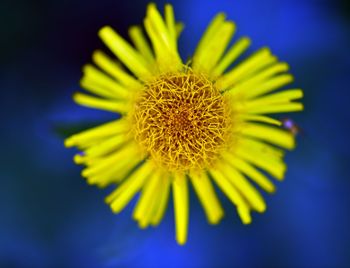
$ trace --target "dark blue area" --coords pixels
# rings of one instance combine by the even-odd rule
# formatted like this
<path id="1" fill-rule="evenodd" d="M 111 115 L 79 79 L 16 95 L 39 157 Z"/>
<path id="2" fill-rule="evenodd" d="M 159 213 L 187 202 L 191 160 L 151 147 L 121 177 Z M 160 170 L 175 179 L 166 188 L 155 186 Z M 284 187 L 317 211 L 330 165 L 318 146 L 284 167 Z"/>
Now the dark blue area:
<path id="1" fill-rule="evenodd" d="M 207 224 L 199 203 L 194 197 L 191 201 L 191 218 L 188 244 L 182 248 L 175 243 L 172 204 L 161 226 L 141 231 L 131 219 L 132 204 L 118 216 L 112 214 L 102 200 L 108 191 L 88 186 L 80 176 L 81 169 L 72 162 L 73 150 L 64 149 L 62 137 L 57 131 L 58 125 L 108 121 L 115 115 L 76 106 L 71 100 L 71 94 L 78 89 L 82 65 L 90 61 L 92 50 L 104 47 L 97 37 L 98 28 L 109 23 L 125 37 L 128 26 L 142 22 L 147 1 L 23 1 L 2 1 L 0 11 L 1 50 L 0 55 L 1 120 L 0 189 L 0 267 L 263 267 L 350 267 L 350 174 L 348 170 L 350 157 L 349 127 L 350 73 L 350 9 L 347 1 L 305 0 L 186 1 L 180 0 L 173 3 L 177 17 L 187 25 L 178 45 L 184 59 L 189 58 L 210 19 L 219 11 L 223 11 L 238 24 L 238 36 L 249 35 L 253 41 L 251 52 L 266 44 L 282 59 L 289 63 L 296 78 L 294 85 L 305 90 L 305 112 L 291 116 L 303 129 L 297 149 L 287 155 L 288 171 L 285 182 L 277 183 L 278 192 L 267 197 L 268 209 L 264 215 L 255 214 L 253 224 L 249 226 L 241 225 L 233 206 L 221 195 L 227 214 L 221 225 L 213 227 Z M 156 1 L 161 8 L 165 1 Z"/>

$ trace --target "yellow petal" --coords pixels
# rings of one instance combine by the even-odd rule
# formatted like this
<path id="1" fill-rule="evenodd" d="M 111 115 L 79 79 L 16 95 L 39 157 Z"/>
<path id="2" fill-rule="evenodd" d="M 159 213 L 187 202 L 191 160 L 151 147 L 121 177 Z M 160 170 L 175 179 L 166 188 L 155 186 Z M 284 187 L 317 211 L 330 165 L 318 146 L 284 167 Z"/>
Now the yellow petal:
<path id="1" fill-rule="evenodd" d="M 163 44 L 167 47 L 173 47 L 172 41 L 170 37 L 169 30 L 168 30 L 162 17 L 157 9 L 155 4 L 153 3 L 152 3 L 147 6 L 147 17 L 152 25 L 153 25 L 155 31 L 158 35 Z"/>
<path id="2" fill-rule="evenodd" d="M 128 159 L 135 158 L 136 155 L 139 155 L 139 149 L 137 145 L 133 143 L 129 144 L 128 144 L 119 150 L 105 157 L 92 159 L 91 160 L 89 164 L 89 167 L 85 169 L 82 173 L 83 177 L 88 177 L 99 173 L 110 168 L 116 163 L 125 159 Z"/>
<path id="3" fill-rule="evenodd" d="M 202 48 L 200 55 L 196 55 L 193 60 L 193 69 L 201 71 L 210 74 L 212 70 L 215 66 L 223 54 L 234 33 L 235 29 L 235 24 L 232 22 L 226 22 L 222 24 L 222 25 L 214 35 L 213 33 L 212 40 L 208 41 L 206 47 Z"/>
<path id="4" fill-rule="evenodd" d="M 245 224 L 250 224 L 252 220 L 251 218 L 250 211 L 247 207 L 244 207 L 242 206 L 237 208 L 238 215 L 239 215 L 244 225 Z"/>
<path id="5" fill-rule="evenodd" d="M 245 121 L 254 121 L 259 122 L 266 123 L 278 126 L 280 126 L 283 124 L 280 121 L 270 117 L 258 115 L 244 114 L 242 114 L 238 117 Z"/>
<path id="6" fill-rule="evenodd" d="M 121 159 L 114 163 L 107 169 L 105 169 L 98 173 L 87 177 L 87 182 L 90 184 L 96 184 L 98 187 L 103 188 L 111 184 L 112 183 L 118 183 L 125 179 L 132 169 L 134 169 L 137 164 L 140 163 L 140 158 L 135 155 L 135 157 L 130 159 Z"/>
<path id="7" fill-rule="evenodd" d="M 117 149 L 126 144 L 129 140 L 129 138 L 125 135 L 117 135 L 105 140 L 100 143 L 85 150 L 85 155 L 89 156 L 90 157 L 98 157 L 109 153 L 112 151 Z"/>
<path id="8" fill-rule="evenodd" d="M 184 24 L 180 22 L 177 22 L 175 26 L 176 32 L 176 38 L 180 38 L 179 37 L 181 34 L 184 28 Z"/>
<path id="9" fill-rule="evenodd" d="M 261 213 L 265 211 L 266 209 L 266 205 L 264 200 L 260 193 L 258 192 L 254 186 L 252 186 L 250 182 L 235 168 L 231 165 L 226 164 L 222 163 L 220 166 L 220 168 L 226 177 L 235 187 L 240 193 L 249 203 L 252 208 L 257 211 Z"/>
<path id="10" fill-rule="evenodd" d="M 234 44 L 223 57 L 214 69 L 212 73 L 214 77 L 221 75 L 238 57 L 248 48 L 251 42 L 249 38 L 245 37 L 243 37 Z"/>
<path id="11" fill-rule="evenodd" d="M 163 72 L 168 72 L 177 71 L 182 68 L 182 62 L 175 45 L 176 40 L 171 37 L 167 27 L 162 17 L 159 13 L 155 5 L 156 4 L 149 4 L 147 10 L 147 15 L 144 21 L 144 25 L 148 35 L 152 43 L 156 56 L 159 70 Z"/>
<path id="12" fill-rule="evenodd" d="M 151 47 L 150 46 L 144 34 L 143 33 L 142 28 L 139 26 L 131 26 L 129 30 L 129 35 L 137 49 L 150 63 L 153 63 L 155 59 L 154 58 Z"/>
<path id="13" fill-rule="evenodd" d="M 246 175 L 263 189 L 268 192 L 271 193 L 275 192 L 275 187 L 273 183 L 264 175 L 251 165 L 247 162 L 243 160 L 238 158 L 234 158 L 233 156 L 228 156 L 224 158 L 226 159 L 225 160 L 232 165 L 238 170 Z"/>
<path id="14" fill-rule="evenodd" d="M 209 223 L 216 224 L 220 221 L 224 214 L 224 212 L 213 187 L 209 179 L 206 174 L 193 172 L 190 176 L 191 177 L 191 181 L 193 185 L 199 199 L 203 207 L 207 217 Z"/>
<path id="15" fill-rule="evenodd" d="M 177 49 L 177 39 L 176 28 L 176 24 L 175 20 L 174 11 L 172 5 L 168 4 L 166 4 L 165 7 L 165 16 L 166 26 L 168 30 L 169 34 L 169 37 L 172 42 L 174 49 Z"/>
<path id="16" fill-rule="evenodd" d="M 291 103 L 286 103 L 271 105 L 262 106 L 258 107 L 250 108 L 247 112 L 251 113 L 252 114 L 269 114 L 276 113 L 295 112 L 302 111 L 304 108 L 303 104 L 294 102 L 289 102 Z"/>
<path id="17" fill-rule="evenodd" d="M 275 158 L 268 157 L 267 158 L 266 153 L 263 152 L 248 146 L 245 144 L 239 144 L 235 149 L 235 150 L 234 154 L 239 158 L 246 161 L 251 163 L 256 166 L 263 169 L 279 180 L 283 180 L 286 169 L 286 166 L 284 162 Z"/>
<path id="18" fill-rule="evenodd" d="M 95 97 L 81 93 L 78 92 L 73 95 L 73 99 L 77 104 L 91 108 L 99 109 L 108 111 L 118 113 L 124 114 L 128 112 L 129 108 L 128 104 L 124 102 L 120 101 L 116 101 L 103 99 Z"/>
<path id="19" fill-rule="evenodd" d="M 92 141 L 111 136 L 112 135 L 116 135 L 124 132 L 128 129 L 128 125 L 126 121 L 126 120 L 121 119 L 110 122 L 101 125 L 81 132 L 77 134 L 73 135 L 65 140 L 65 147 L 79 146 L 85 143 L 88 143 Z"/>
<path id="20" fill-rule="evenodd" d="M 104 42 L 111 50 L 123 63 L 126 67 L 138 77 L 142 79 L 147 78 L 151 76 L 151 72 L 149 70 L 149 66 L 145 58 L 138 52 L 110 27 L 106 26 L 100 30 L 99 34 L 101 38 Z"/>
<path id="21" fill-rule="evenodd" d="M 128 144 L 131 141 L 126 137 L 125 133 L 99 140 L 94 143 L 85 146 L 83 155 L 79 154 L 75 155 L 74 159 L 77 164 L 85 164 L 90 165 L 94 163 L 104 159 L 106 154 L 107 159 L 109 156 Z"/>
<path id="22" fill-rule="evenodd" d="M 253 108 L 268 106 L 278 104 L 282 104 L 287 103 L 293 100 L 298 99 L 303 97 L 303 93 L 302 90 L 298 89 L 291 89 L 289 90 L 284 90 L 284 91 L 272 94 L 252 100 L 246 102 L 245 106 L 246 110 L 251 110 L 249 109 Z"/>
<path id="23" fill-rule="evenodd" d="M 146 162 L 134 172 L 130 176 L 127 180 L 126 180 L 113 192 L 106 198 L 106 202 L 110 204 L 111 208 L 114 213 L 119 213 L 130 201 L 139 190 L 140 190 L 144 183 L 151 175 L 154 170 L 154 166 L 150 162 Z"/>
<path id="24" fill-rule="evenodd" d="M 155 203 L 154 214 L 153 214 L 151 219 L 151 223 L 153 226 L 157 226 L 160 222 L 164 216 L 168 203 L 169 196 L 170 192 L 170 177 L 166 176 L 163 176 L 163 177 L 160 181 L 157 199 L 157 202 Z"/>
<path id="25" fill-rule="evenodd" d="M 289 132 L 278 128 L 265 125 L 256 123 L 253 123 L 249 122 L 251 123 L 246 123 L 246 124 L 241 130 L 242 134 L 259 139 L 261 139 L 265 141 L 287 149 L 293 149 L 295 146 L 295 140 L 293 135 Z"/>
<path id="26" fill-rule="evenodd" d="M 254 97 L 260 95 L 259 90 L 261 85 L 277 77 L 274 77 L 280 73 L 286 72 L 289 68 L 288 64 L 282 62 L 278 62 L 273 64 L 269 67 L 243 79 L 234 85 L 228 91 L 228 93 L 234 96 L 239 95 L 245 99 L 249 99 Z"/>
<path id="27" fill-rule="evenodd" d="M 259 153 L 264 154 L 266 158 L 267 157 L 276 160 L 280 160 L 284 157 L 285 153 L 285 151 L 270 144 L 265 143 L 263 140 L 258 140 L 253 138 L 245 137 L 237 143 L 242 144 L 246 147 L 259 152 Z"/>
<path id="28" fill-rule="evenodd" d="M 187 239 L 188 224 L 189 216 L 189 208 L 188 191 L 187 178 L 182 174 L 175 174 L 175 176 L 172 185 L 173 185 L 174 211 L 175 222 L 176 232 L 176 238 L 177 242 L 181 245 L 185 244 Z"/>
<path id="29" fill-rule="evenodd" d="M 251 56 L 238 65 L 233 68 L 222 76 L 217 82 L 221 89 L 225 90 L 232 87 L 232 85 L 247 77 L 253 73 L 266 66 L 272 63 L 277 61 L 277 58 L 273 56 L 268 48 L 262 48 L 256 52 Z"/>
<path id="30" fill-rule="evenodd" d="M 213 179 L 217 184 L 221 190 L 230 200 L 237 208 L 238 213 L 241 219 L 244 224 L 247 224 L 251 222 L 251 217 L 250 219 L 249 210 L 250 212 L 249 206 L 231 182 L 223 175 L 221 171 L 214 169 L 210 169 L 210 173 Z"/>
<path id="31" fill-rule="evenodd" d="M 101 51 L 97 50 L 93 54 L 92 58 L 95 64 L 103 70 L 129 89 L 138 89 L 142 87 L 141 83 L 136 79 L 132 76 L 127 73 L 121 66 L 121 64 L 119 64 L 114 60 L 111 59 L 111 58 Z"/>
<path id="32" fill-rule="evenodd" d="M 146 227 L 148 224 L 151 217 L 152 212 L 151 205 L 154 198 L 157 194 L 158 190 L 157 188 L 160 178 L 161 180 L 160 174 L 159 172 L 155 172 L 145 183 L 144 187 L 143 187 L 141 196 L 135 208 L 133 213 L 133 217 L 134 219 L 139 221 L 140 223 L 140 227 Z"/>
<path id="33" fill-rule="evenodd" d="M 273 91 L 282 87 L 292 82 L 293 80 L 293 76 L 289 74 L 284 74 L 286 75 L 282 75 L 272 78 L 269 80 L 261 84 L 261 85 L 250 92 L 247 92 L 246 96 L 249 97 L 254 97 Z"/>
<path id="34" fill-rule="evenodd" d="M 122 98 L 118 97 L 119 96 L 108 89 L 98 84 L 91 80 L 89 80 L 85 75 L 80 81 L 80 86 L 84 89 L 96 95 L 109 99 L 114 99 L 119 100 Z"/>
<path id="35" fill-rule="evenodd" d="M 114 98 L 126 100 L 130 98 L 130 94 L 128 89 L 122 86 L 115 80 L 109 77 L 103 73 L 101 72 L 91 65 L 84 65 L 83 70 L 84 76 L 82 80 L 83 85 L 90 85 L 90 88 L 95 86 L 100 88 L 107 92 L 111 93 Z"/>
<path id="36" fill-rule="evenodd" d="M 201 62 L 200 61 L 200 60 L 203 56 L 205 53 L 208 43 L 210 43 L 213 38 L 217 32 L 223 25 L 225 22 L 225 14 L 223 13 L 218 13 L 212 20 L 209 24 L 198 45 L 193 56 L 193 63 L 195 67 L 197 61 Z"/>

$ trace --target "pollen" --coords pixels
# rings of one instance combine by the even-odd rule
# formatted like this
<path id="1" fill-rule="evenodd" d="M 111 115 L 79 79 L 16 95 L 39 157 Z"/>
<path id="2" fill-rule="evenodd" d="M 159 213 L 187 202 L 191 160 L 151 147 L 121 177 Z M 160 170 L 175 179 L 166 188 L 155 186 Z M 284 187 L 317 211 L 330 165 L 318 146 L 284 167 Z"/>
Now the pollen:
<path id="1" fill-rule="evenodd" d="M 162 167 L 170 171 L 186 171 L 194 169 L 200 169 L 212 165 L 226 142 L 231 124 L 229 107 L 226 99 L 220 92 L 213 82 L 208 80 L 205 76 L 189 71 L 165 74 L 145 84 L 144 90 L 136 101 L 135 109 L 132 117 L 134 134 L 137 141 L 146 153 Z"/>

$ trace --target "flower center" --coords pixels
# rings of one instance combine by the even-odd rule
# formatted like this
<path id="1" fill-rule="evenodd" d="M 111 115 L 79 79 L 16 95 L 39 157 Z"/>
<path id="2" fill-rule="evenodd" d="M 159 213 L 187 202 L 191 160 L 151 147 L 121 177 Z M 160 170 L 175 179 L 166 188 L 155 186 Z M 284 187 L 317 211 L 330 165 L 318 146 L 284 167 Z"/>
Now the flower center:
<path id="1" fill-rule="evenodd" d="M 143 92 L 136 102 L 135 109 L 132 115 L 133 121 L 133 128 L 136 140 L 140 143 L 143 149 L 159 164 L 168 170 L 172 171 L 177 170 L 186 171 L 195 168 L 204 168 L 213 163 L 222 147 L 227 139 L 230 122 L 227 100 L 219 91 L 212 82 L 202 75 L 196 74 L 191 71 L 182 73 L 170 74 L 165 74 L 146 84 Z"/>

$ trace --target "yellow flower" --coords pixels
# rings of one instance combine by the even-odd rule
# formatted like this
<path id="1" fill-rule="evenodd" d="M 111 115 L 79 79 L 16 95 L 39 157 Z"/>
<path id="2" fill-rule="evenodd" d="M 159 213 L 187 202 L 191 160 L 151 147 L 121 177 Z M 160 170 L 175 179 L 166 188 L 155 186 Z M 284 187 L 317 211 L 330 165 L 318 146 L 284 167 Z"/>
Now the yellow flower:
<path id="1" fill-rule="evenodd" d="M 106 199 L 113 212 L 119 213 L 137 193 L 142 192 L 132 215 L 141 228 L 158 225 L 163 217 L 171 190 L 174 204 L 177 243 L 182 244 L 186 243 L 189 215 L 189 183 L 191 182 L 210 223 L 217 224 L 225 214 L 216 195 L 213 182 L 223 191 L 236 207 L 238 215 L 244 224 L 251 223 L 251 211 L 264 212 L 267 207 L 263 198 L 251 181 L 269 193 L 275 192 L 275 186 L 264 173 L 268 173 L 278 180 L 283 179 L 287 167 L 283 161 L 284 149 L 293 149 L 295 145 L 294 136 L 281 128 L 281 122 L 265 115 L 277 113 L 301 111 L 303 104 L 293 101 L 301 98 L 303 94 L 301 89 L 291 89 L 274 92 L 293 81 L 293 77 L 287 73 L 289 67 L 286 63 L 278 61 L 268 48 L 262 48 L 245 60 L 235 63 L 250 44 L 250 38 L 242 37 L 231 46 L 229 44 L 237 27 L 233 22 L 225 20 L 225 15 L 220 13 L 211 22 L 200 41 L 190 62 L 184 65 L 177 49 L 177 41 L 184 25 L 175 21 L 172 5 L 166 5 L 164 19 L 154 4 L 149 4 L 144 22 L 146 37 L 140 25 L 131 27 L 129 33 L 134 47 L 108 26 L 100 29 L 99 36 L 119 60 L 119 62 L 98 50 L 92 56 L 96 66 L 86 65 L 83 69 L 84 74 L 80 85 L 92 94 L 76 93 L 73 99 L 80 105 L 121 114 L 121 118 L 72 136 L 64 142 L 67 147 L 77 146 L 82 152 L 74 157 L 75 162 L 86 166 L 82 173 L 88 183 L 103 187 L 113 184 L 119 185 Z"/>

